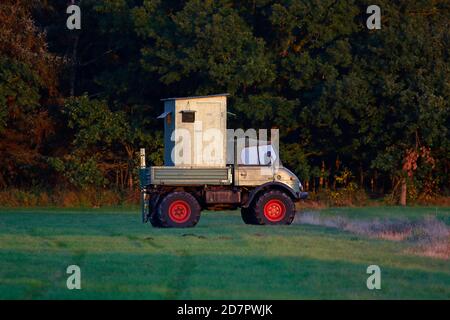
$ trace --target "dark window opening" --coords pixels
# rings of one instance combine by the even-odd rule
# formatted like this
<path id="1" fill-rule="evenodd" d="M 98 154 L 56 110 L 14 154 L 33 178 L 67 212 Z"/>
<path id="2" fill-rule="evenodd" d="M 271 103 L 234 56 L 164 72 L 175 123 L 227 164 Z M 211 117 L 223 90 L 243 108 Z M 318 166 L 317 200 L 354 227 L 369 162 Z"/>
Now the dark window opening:
<path id="1" fill-rule="evenodd" d="M 194 123 L 195 121 L 195 111 L 181 111 L 182 115 L 182 122 L 185 123 Z"/>

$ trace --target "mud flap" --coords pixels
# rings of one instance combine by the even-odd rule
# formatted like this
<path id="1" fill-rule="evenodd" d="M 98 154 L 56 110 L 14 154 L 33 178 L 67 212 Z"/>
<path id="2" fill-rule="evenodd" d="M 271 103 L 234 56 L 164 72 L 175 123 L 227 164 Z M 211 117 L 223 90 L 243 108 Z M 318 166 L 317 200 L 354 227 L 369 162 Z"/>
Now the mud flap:
<path id="1" fill-rule="evenodd" d="M 141 189 L 141 209 L 142 223 L 146 223 L 147 222 L 150 215 L 150 196 L 146 191 L 144 188 L 142 191 Z"/>

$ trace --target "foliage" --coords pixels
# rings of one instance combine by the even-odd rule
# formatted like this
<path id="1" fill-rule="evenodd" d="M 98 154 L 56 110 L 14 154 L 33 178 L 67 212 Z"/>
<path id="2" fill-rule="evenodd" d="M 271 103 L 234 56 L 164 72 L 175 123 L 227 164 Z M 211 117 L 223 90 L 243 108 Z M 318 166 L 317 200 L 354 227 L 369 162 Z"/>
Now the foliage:
<path id="1" fill-rule="evenodd" d="M 399 196 L 401 183 L 406 176 L 411 200 L 430 199 L 450 188 L 450 94 L 448 1 L 393 1 L 381 0 L 377 3 L 382 9 L 382 30 L 367 30 L 366 25 L 368 3 L 354 0 L 292 0 L 239 2 L 232 0 L 184 1 L 138 0 L 76 1 L 83 13 L 82 30 L 70 31 L 65 28 L 66 4 L 60 1 L 29 2 L 8 0 L 2 2 L 0 12 L 4 26 L 0 32 L 0 133 L 10 129 L 7 140 L 0 141 L 2 156 L 0 186 L 23 184 L 24 177 L 40 167 L 42 173 L 50 175 L 49 183 L 55 185 L 61 180 L 74 185 L 115 186 L 128 189 L 136 183 L 136 151 L 145 146 L 151 163 L 162 164 L 162 123 L 155 119 L 163 107 L 159 100 L 163 97 L 230 92 L 230 110 L 238 116 L 229 118 L 229 128 L 280 128 L 282 162 L 298 174 L 308 189 L 314 191 L 325 189 L 335 192 L 345 188 L 336 180 L 345 166 L 353 176 L 352 183 L 372 194 L 392 194 L 395 202 Z M 410 154 L 421 154 L 426 150 L 434 165 L 419 157 L 412 172 L 404 168 Z M 50 159 L 59 159 L 71 173 L 59 170 Z M 20 122 L 12 115 L 14 110 L 21 110 L 23 117 Z M 33 137 L 26 142 L 26 129 L 33 128 Z M 92 174 L 92 180 L 80 178 Z M 35 174 L 32 182 L 41 178 Z M 71 178 L 79 173 L 80 179 Z"/>
<path id="2" fill-rule="evenodd" d="M 41 157 L 47 138 L 52 131 L 52 124 L 49 118 L 47 109 L 41 105 L 42 100 L 52 96 L 55 92 L 56 78 L 54 70 L 56 59 L 48 50 L 43 33 L 37 29 L 30 15 L 30 9 L 26 2 L 8 0 L 0 2 L 0 20 L 2 24 L 0 31 L 0 189 L 10 185 L 20 186 L 24 184 L 23 176 L 27 175 L 27 182 L 40 179 L 39 171 L 45 167 Z"/>
<path id="3" fill-rule="evenodd" d="M 73 138 L 69 152 L 62 157 L 55 158 L 49 157 L 49 164 L 66 179 L 69 184 L 78 187 L 85 188 L 91 186 L 106 187 L 111 180 L 106 178 L 115 176 L 116 187 L 127 185 L 132 188 L 137 175 L 136 171 L 137 161 L 136 146 L 149 142 L 153 137 L 145 133 L 139 128 L 132 127 L 131 122 L 124 111 L 111 111 L 106 101 L 90 99 L 85 95 L 78 97 L 72 97 L 67 100 L 62 112 L 69 128 L 72 130 Z M 153 157 L 154 162 L 158 163 L 159 158 Z"/>
<path id="4" fill-rule="evenodd" d="M 447 299 L 450 294 L 450 260 L 419 256 L 407 250 L 413 248 L 408 241 L 380 241 L 367 236 L 320 226 L 314 227 L 296 224 L 287 228 L 266 228 L 244 225 L 238 212 L 214 212 L 203 214 L 195 233 L 180 229 L 161 230 L 136 223 L 136 209 L 126 210 L 115 209 L 46 209 L 4 210 L 0 216 L 0 270 L 2 281 L 0 292 L 0 299 L 220 299 L 361 299 Z M 422 219 L 431 213 L 441 219 L 450 222 L 448 209 L 382 207 L 378 208 L 335 208 L 321 211 L 320 216 L 334 218 L 351 215 L 350 223 L 366 219 L 372 222 L 392 221 L 393 216 L 409 221 Z M 365 284 L 368 276 L 365 271 L 374 261 L 382 267 L 382 290 L 368 290 Z M 65 268 L 71 264 L 80 265 L 82 272 L 82 290 L 67 290 Z M 151 266 L 152 272 L 143 271 L 143 266 Z M 265 281 L 256 281 L 255 274 L 259 275 Z"/>
<path id="5" fill-rule="evenodd" d="M 56 170 L 60 175 L 66 179 L 69 184 L 75 187 L 83 189 L 90 186 L 99 187 L 105 187 L 108 181 L 97 166 L 97 161 L 93 158 L 82 159 L 82 157 L 70 156 L 62 158 L 49 158 L 48 161 L 50 166 Z"/>

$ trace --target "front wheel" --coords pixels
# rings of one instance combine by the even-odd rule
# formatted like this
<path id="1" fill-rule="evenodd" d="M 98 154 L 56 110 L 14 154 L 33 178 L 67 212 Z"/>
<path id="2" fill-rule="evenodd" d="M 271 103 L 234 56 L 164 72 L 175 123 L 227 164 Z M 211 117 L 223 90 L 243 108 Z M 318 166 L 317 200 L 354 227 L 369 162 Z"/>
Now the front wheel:
<path id="1" fill-rule="evenodd" d="M 201 209 L 199 203 L 191 194 L 184 192 L 173 192 L 164 197 L 164 198 L 159 205 L 157 213 L 159 222 L 161 227 L 175 227 L 180 228 L 193 227 L 199 222 Z"/>
<path id="2" fill-rule="evenodd" d="M 294 203 L 290 197 L 283 192 L 276 190 L 272 190 L 262 194 L 256 201 L 254 207 L 254 215 L 259 225 L 287 225 L 291 224 L 295 216 L 295 207 Z"/>

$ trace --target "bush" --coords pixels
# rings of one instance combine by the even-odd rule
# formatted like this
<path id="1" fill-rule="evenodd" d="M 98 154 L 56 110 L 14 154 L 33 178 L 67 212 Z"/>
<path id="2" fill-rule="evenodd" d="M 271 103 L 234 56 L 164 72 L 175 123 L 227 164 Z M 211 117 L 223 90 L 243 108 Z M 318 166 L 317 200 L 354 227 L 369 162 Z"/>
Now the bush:
<path id="1" fill-rule="evenodd" d="M 54 190 L 50 192 L 46 191 L 35 191 L 15 189 L 9 189 L 0 191 L 0 204 L 4 207 L 31 207 L 42 206 L 73 207 L 91 207 L 114 206 L 123 204 L 136 205 L 139 203 L 139 191 L 128 192 L 124 192 L 107 189 L 97 189 L 91 188 L 80 190 Z"/>

